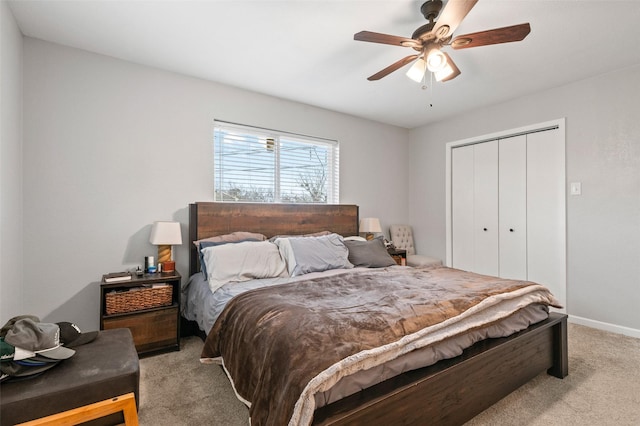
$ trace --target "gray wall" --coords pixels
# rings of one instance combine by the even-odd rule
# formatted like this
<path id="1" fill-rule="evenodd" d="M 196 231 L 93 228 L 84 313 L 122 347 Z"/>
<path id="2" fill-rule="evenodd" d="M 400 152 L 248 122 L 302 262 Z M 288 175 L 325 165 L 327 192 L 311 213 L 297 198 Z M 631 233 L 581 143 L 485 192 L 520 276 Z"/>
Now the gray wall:
<path id="1" fill-rule="evenodd" d="M 445 143 L 566 117 L 566 159 L 567 182 L 582 182 L 582 196 L 571 196 L 567 187 L 567 309 L 574 321 L 602 328 L 611 329 L 640 337 L 640 211 L 640 92 L 640 65 L 539 93 L 479 111 L 460 111 L 459 117 L 411 131 L 409 155 L 410 175 L 409 203 L 410 220 L 416 228 L 418 252 L 445 258 Z"/>
<path id="2" fill-rule="evenodd" d="M 378 216 L 386 229 L 393 222 L 413 223 L 419 252 L 445 258 L 445 143 L 563 117 L 567 118 L 567 182 L 581 181 L 584 195 L 567 198 L 568 310 L 574 320 L 640 335 L 640 179 L 639 66 L 539 93 L 479 111 L 462 111 L 458 118 L 409 131 L 312 107 L 141 66 L 90 53 L 22 37 L 4 1 L 0 4 L 2 93 L 1 170 L 0 320 L 22 313 L 33 313 L 48 321 L 72 320 L 85 329 L 98 328 L 98 284 L 101 274 L 141 264 L 143 257 L 156 252 L 147 239 L 153 220 L 180 220 L 186 240 L 188 202 L 212 199 L 211 135 L 214 118 L 337 139 L 341 142 L 341 202 L 361 205 L 361 216 Z M 186 245 L 177 248 L 178 269 L 187 271 Z M 393 170 L 392 179 L 381 170 Z"/>
<path id="3" fill-rule="evenodd" d="M 333 139 L 340 141 L 340 174 L 341 202 L 359 204 L 361 216 L 378 216 L 386 227 L 391 221 L 407 221 L 407 196 L 405 166 L 407 162 L 408 131 L 403 129 L 150 68 L 30 38 L 24 38 L 24 248 L 28 266 L 24 272 L 24 309 L 49 321 L 70 320 L 85 329 L 97 328 L 99 317 L 98 281 L 103 273 L 141 265 L 145 255 L 155 255 L 157 249 L 148 242 L 151 223 L 156 220 L 177 220 L 183 224 L 183 241 L 187 242 L 188 202 L 212 200 L 213 188 L 212 134 L 214 118 Z M 185 276 L 188 271 L 188 251 L 184 243 L 176 249 L 177 268 Z M 393 180 L 380 171 L 387 169 L 398 171 Z"/>
<path id="4" fill-rule="evenodd" d="M 22 59 L 23 47 L 22 36 L 13 16 L 6 3 L 2 0 L 0 7 L 0 134 L 0 321 L 22 313 L 23 299 L 22 293 L 23 249 L 22 190 Z"/>

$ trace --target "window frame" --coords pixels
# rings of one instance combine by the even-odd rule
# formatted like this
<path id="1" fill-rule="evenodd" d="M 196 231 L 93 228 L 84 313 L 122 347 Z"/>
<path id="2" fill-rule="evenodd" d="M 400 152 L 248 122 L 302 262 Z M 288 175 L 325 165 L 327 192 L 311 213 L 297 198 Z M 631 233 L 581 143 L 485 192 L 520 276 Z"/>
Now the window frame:
<path id="1" fill-rule="evenodd" d="M 213 137 L 213 199 L 217 202 L 277 203 L 330 204 L 339 204 L 339 144 L 337 140 L 293 133 L 218 120 L 214 120 Z M 249 143 L 250 138 L 264 139 L 266 148 L 269 144 L 269 140 L 273 141 L 274 162 L 273 167 L 273 200 L 269 201 L 246 199 L 225 199 L 219 195 L 226 190 L 218 187 L 221 159 L 216 151 L 218 142 L 219 132 L 230 132 L 239 134 L 239 138 L 246 134 L 245 142 Z M 296 196 L 293 192 L 289 195 L 292 199 L 283 200 L 283 188 L 294 189 L 293 185 L 283 185 L 282 154 L 283 146 L 289 143 L 315 146 L 327 150 L 327 159 L 324 170 L 325 176 L 325 191 L 326 201 L 295 201 Z M 263 171 L 270 171 L 269 167 L 262 165 Z M 249 179 L 249 189 L 252 183 Z M 264 187 L 267 191 L 271 188 Z M 303 191 L 301 197 L 305 196 Z M 311 198 L 314 195 L 310 192 Z M 221 185 L 224 185 L 224 179 Z"/>

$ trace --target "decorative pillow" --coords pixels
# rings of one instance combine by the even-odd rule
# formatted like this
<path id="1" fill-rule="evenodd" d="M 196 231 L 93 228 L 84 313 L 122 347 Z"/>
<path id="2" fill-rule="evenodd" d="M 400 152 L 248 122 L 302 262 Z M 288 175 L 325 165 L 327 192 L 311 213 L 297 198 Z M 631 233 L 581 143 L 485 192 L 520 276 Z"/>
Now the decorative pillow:
<path id="1" fill-rule="evenodd" d="M 267 241 L 254 242 L 249 241 L 228 244 L 206 247 L 202 249 L 205 264 L 208 275 L 209 286 L 212 292 L 228 282 L 239 282 L 262 278 L 287 277 L 287 268 L 276 245 Z"/>
<path id="2" fill-rule="evenodd" d="M 194 244 L 199 250 L 201 242 L 216 242 L 220 243 L 233 242 L 237 242 L 247 240 L 251 240 L 262 241 L 266 240 L 266 236 L 262 234 L 258 233 L 249 232 L 243 231 L 237 231 L 232 233 L 211 237 L 193 241 Z"/>
<path id="3" fill-rule="evenodd" d="M 395 260 L 389 255 L 384 245 L 382 237 L 378 237 L 368 241 L 350 240 L 345 240 L 345 244 L 349 251 L 348 260 L 355 266 L 368 267 L 373 268 L 391 266 L 396 264 Z"/>
<path id="4" fill-rule="evenodd" d="M 283 258 L 286 262 L 289 273 L 292 277 L 305 274 L 312 272 L 319 272 L 332 269 L 347 268 L 354 268 L 348 259 L 348 250 L 344 243 L 342 237 L 337 234 L 333 233 L 332 234 L 316 237 L 304 237 L 276 238 L 275 243 L 279 248 Z"/>
<path id="5" fill-rule="evenodd" d="M 208 280 L 208 275 L 202 249 L 208 247 L 221 245 L 228 244 L 233 244 L 241 242 L 250 241 L 264 241 L 258 238 L 251 238 L 243 239 L 235 241 L 214 241 L 202 240 L 199 244 L 199 250 L 200 268 L 204 276 L 205 280 Z M 254 234 L 259 236 L 260 234 Z"/>

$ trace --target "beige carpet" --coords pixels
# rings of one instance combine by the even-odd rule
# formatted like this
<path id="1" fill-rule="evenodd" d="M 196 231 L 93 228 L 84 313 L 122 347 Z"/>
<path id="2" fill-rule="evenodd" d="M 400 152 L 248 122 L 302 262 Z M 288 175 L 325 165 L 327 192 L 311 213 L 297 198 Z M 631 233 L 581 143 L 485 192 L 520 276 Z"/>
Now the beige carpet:
<path id="1" fill-rule="evenodd" d="M 640 340 L 577 325 L 569 324 L 569 376 L 563 380 L 542 374 L 470 421 L 466 426 L 491 425 L 594 425 L 640 426 Z M 141 359 L 140 407 L 139 414 L 140 424 L 144 426 L 169 425 L 203 425 L 248 426 L 248 409 L 237 400 L 225 375 L 218 366 L 202 365 L 198 359 L 202 343 L 197 337 L 182 339 L 182 351 Z"/>

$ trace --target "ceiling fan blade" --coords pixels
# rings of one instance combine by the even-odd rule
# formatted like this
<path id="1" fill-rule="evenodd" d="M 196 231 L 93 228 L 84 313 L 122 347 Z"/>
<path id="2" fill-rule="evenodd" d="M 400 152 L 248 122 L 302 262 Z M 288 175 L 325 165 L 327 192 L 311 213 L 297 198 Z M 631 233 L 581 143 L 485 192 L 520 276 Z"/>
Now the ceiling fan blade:
<path id="1" fill-rule="evenodd" d="M 530 32 L 530 24 L 528 23 L 479 32 L 457 36 L 451 43 L 452 49 L 461 49 L 496 44 L 520 41 L 524 39 Z"/>
<path id="2" fill-rule="evenodd" d="M 478 0 L 449 0 L 446 4 L 442 12 L 436 22 L 433 32 L 437 39 L 441 40 L 451 36 L 468 13 L 475 5 Z"/>
<path id="3" fill-rule="evenodd" d="M 354 34 L 354 40 L 370 42 L 393 45 L 405 47 L 421 47 L 421 43 L 416 40 L 404 37 L 397 36 L 379 33 L 367 31 L 362 31 Z"/>
<path id="4" fill-rule="evenodd" d="M 394 63 L 375 74 L 367 78 L 367 80 L 372 81 L 378 80 L 384 77 L 418 58 L 421 55 L 417 54 L 415 55 L 411 55 L 404 58 Z"/>

